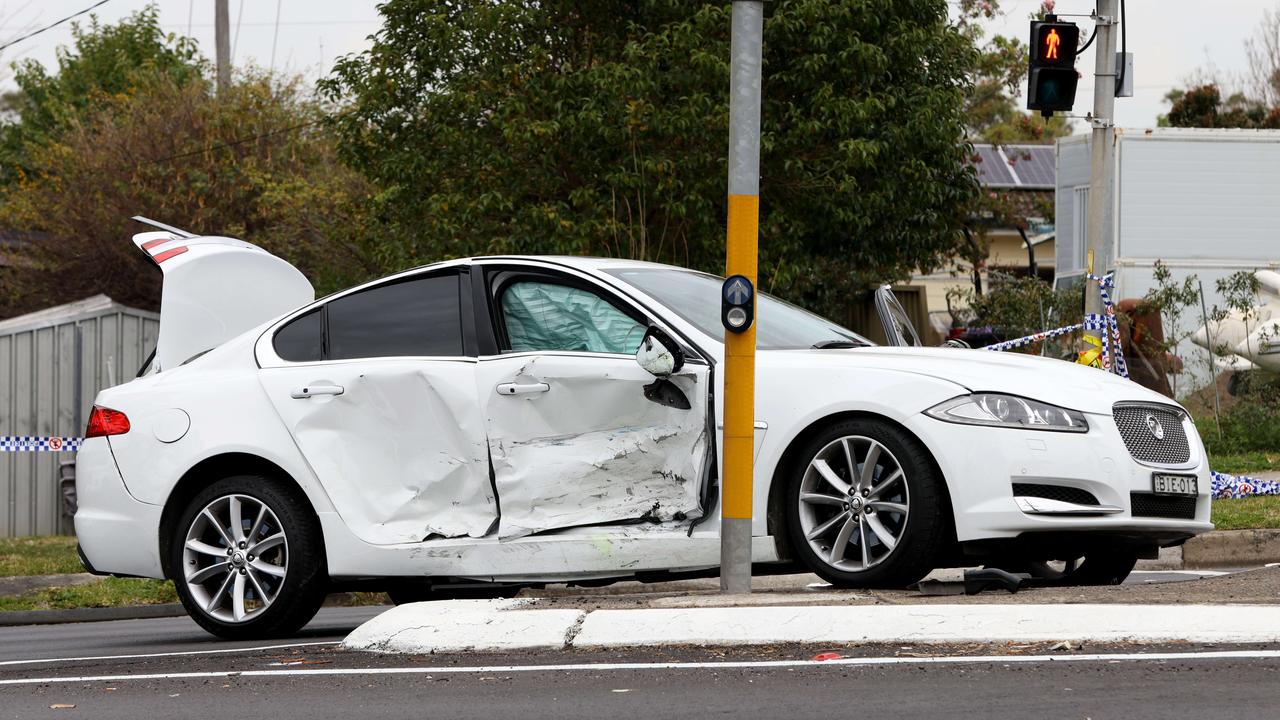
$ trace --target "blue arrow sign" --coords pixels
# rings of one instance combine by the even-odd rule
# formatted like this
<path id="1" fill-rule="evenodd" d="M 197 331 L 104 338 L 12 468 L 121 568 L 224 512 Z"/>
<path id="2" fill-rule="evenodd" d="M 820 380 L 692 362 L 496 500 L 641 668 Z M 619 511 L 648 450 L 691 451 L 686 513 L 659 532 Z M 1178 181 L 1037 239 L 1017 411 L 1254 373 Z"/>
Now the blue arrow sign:
<path id="1" fill-rule="evenodd" d="M 724 299 L 730 304 L 740 306 L 749 304 L 754 293 L 753 289 L 749 280 L 743 276 L 733 276 L 725 281 L 723 288 Z"/>

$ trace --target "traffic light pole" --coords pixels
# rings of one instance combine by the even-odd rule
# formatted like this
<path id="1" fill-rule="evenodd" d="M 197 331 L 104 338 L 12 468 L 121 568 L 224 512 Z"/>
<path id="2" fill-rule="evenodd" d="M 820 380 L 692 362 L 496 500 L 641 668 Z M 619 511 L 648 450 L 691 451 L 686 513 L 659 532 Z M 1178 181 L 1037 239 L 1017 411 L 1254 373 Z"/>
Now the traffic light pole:
<path id="1" fill-rule="evenodd" d="M 1118 0 L 1098 0 L 1095 20 L 1097 29 L 1095 70 L 1094 101 L 1092 113 L 1091 158 L 1091 172 L 1088 199 L 1088 221 L 1086 266 L 1089 272 L 1100 275 L 1108 271 L 1113 261 L 1115 234 L 1107 232 L 1106 223 L 1111 216 L 1114 185 L 1114 116 L 1116 68 L 1116 22 L 1118 10 Z M 1103 311 L 1100 293 L 1085 290 L 1085 313 L 1101 315 Z M 1088 335 L 1101 339 L 1100 330 L 1087 330 Z"/>
<path id="2" fill-rule="evenodd" d="M 735 0 L 732 5 L 730 87 L 730 129 L 728 167 L 728 208 L 726 261 L 726 276 L 733 282 L 741 275 L 753 289 L 757 279 L 759 196 L 760 107 L 762 63 L 763 0 Z M 751 588 L 754 430 L 755 323 L 751 317 L 747 328 L 737 332 L 726 323 L 724 368 L 723 494 L 721 526 L 721 592 L 728 594 L 749 593 Z M 729 303 L 741 299 L 739 287 L 725 288 Z"/>

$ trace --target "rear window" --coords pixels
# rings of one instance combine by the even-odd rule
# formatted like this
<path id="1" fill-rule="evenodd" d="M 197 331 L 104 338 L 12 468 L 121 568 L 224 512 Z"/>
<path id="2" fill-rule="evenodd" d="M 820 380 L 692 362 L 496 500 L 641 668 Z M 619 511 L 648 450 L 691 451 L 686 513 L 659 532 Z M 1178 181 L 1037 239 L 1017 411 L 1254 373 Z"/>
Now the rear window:
<path id="1" fill-rule="evenodd" d="M 278 330 L 274 338 L 275 351 L 282 359 L 294 362 L 404 356 L 460 356 L 464 354 L 462 332 L 459 276 L 451 274 L 395 282 L 378 286 L 336 299 L 297 318 Z"/>
<path id="2" fill-rule="evenodd" d="M 387 356 L 457 356 L 463 353 L 458 275 L 447 275 L 399 282 L 375 287 L 328 303 L 328 359 L 346 359 Z"/>
<path id="3" fill-rule="evenodd" d="M 282 359 L 294 362 L 306 362 L 322 360 L 323 350 L 322 341 L 323 337 L 321 308 L 316 308 L 297 318 L 277 331 L 274 340 L 275 351 Z"/>

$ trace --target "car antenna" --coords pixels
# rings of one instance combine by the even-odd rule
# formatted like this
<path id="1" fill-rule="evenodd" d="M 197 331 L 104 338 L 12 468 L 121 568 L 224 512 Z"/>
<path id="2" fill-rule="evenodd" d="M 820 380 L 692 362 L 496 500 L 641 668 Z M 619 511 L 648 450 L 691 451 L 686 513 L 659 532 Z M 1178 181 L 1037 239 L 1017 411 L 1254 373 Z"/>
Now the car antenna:
<path id="1" fill-rule="evenodd" d="M 187 239 L 200 237 L 194 233 L 171 226 L 161 222 L 138 215 L 131 218 L 131 219 L 140 223 L 170 232 Z"/>

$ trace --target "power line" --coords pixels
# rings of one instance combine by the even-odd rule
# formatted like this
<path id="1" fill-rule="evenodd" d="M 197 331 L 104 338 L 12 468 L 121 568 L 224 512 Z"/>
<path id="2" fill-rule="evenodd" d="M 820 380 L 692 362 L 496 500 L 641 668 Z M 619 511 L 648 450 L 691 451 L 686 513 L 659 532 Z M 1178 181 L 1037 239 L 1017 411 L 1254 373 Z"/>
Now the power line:
<path id="1" fill-rule="evenodd" d="M 18 38 L 0 45 L 0 52 L 12 46 L 44 32 L 77 17 L 93 10 L 110 1 L 108 0 L 98 0 L 100 1 L 91 6 L 73 14 L 63 18 L 49 25 L 38 29 Z"/>

